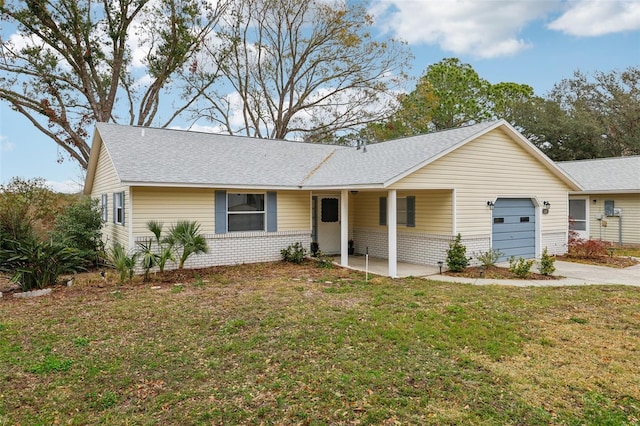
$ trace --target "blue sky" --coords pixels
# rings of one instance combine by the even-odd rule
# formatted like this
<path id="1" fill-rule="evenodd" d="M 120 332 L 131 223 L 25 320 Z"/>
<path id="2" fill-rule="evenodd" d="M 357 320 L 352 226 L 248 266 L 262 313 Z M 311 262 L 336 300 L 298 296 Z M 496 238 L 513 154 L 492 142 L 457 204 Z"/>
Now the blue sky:
<path id="1" fill-rule="evenodd" d="M 380 32 L 406 40 L 414 55 L 411 72 L 413 77 L 420 77 L 429 65 L 447 57 L 459 57 L 463 62 L 471 64 L 481 77 L 493 83 L 508 81 L 531 85 L 538 95 L 544 95 L 562 78 L 570 78 L 576 69 L 588 74 L 598 71 L 622 70 L 630 66 L 640 67 L 640 0 L 609 0 L 372 0 L 371 9 L 377 18 L 376 25 Z M 68 192 L 77 188 L 83 177 L 79 165 L 66 157 L 61 164 L 57 161 L 61 153 L 56 144 L 37 131 L 25 117 L 11 111 L 3 101 L 0 105 L 0 181 L 5 184 L 13 175 L 27 178 L 42 177 L 56 190 Z M 411 90 L 416 82 L 410 82 L 406 89 Z M 9 36 L 4 29 L 3 37 Z"/>

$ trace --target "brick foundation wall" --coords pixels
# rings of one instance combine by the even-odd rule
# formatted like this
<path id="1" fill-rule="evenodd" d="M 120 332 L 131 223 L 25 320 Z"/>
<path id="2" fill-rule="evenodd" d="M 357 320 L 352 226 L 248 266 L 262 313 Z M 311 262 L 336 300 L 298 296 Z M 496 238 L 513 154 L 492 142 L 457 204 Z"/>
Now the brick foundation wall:
<path id="1" fill-rule="evenodd" d="M 287 231 L 285 232 L 258 232 L 215 234 L 206 234 L 205 236 L 209 250 L 207 254 L 192 255 L 185 263 L 184 267 L 190 269 L 203 268 L 213 266 L 228 265 L 274 261 L 281 259 L 281 250 L 299 241 L 308 251 L 311 241 L 310 231 Z M 178 264 L 169 261 L 165 269 L 169 270 L 177 268 Z M 146 241 L 150 237 L 138 237 L 135 242 Z M 136 272 L 143 272 L 141 268 L 137 268 Z"/>
<path id="2" fill-rule="evenodd" d="M 454 240 L 455 236 L 417 233 L 408 233 L 398 232 L 397 251 L 398 261 L 428 265 L 437 265 L 438 261 L 446 262 L 446 252 L 449 247 L 450 242 Z M 387 233 L 377 229 L 367 228 L 354 228 L 353 233 L 356 249 L 356 253 L 364 254 L 368 246 L 370 256 L 384 258 L 388 258 L 388 246 Z M 488 251 L 490 243 L 490 236 L 463 238 L 462 242 L 467 248 L 467 255 L 471 257 L 473 252 Z"/>
<path id="3" fill-rule="evenodd" d="M 541 252 L 542 252 L 546 246 L 550 255 L 559 255 L 567 253 L 567 234 L 564 232 L 555 232 L 551 233 L 542 233 Z"/>

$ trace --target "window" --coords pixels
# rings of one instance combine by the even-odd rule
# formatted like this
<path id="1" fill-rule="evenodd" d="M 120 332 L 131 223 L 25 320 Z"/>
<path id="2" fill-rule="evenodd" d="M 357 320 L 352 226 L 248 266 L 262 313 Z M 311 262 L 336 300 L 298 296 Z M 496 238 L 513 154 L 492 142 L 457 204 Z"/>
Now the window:
<path id="1" fill-rule="evenodd" d="M 106 194 L 102 194 L 101 197 L 101 217 L 102 221 L 107 221 L 108 219 L 108 195 Z"/>
<path id="2" fill-rule="evenodd" d="M 396 221 L 397 225 L 409 227 L 415 227 L 415 196 L 407 196 L 409 197 L 397 198 L 396 201 Z M 387 197 L 380 197 L 379 202 L 379 224 L 383 226 L 387 225 Z"/>
<path id="3" fill-rule="evenodd" d="M 124 225 L 125 221 L 125 213 L 124 206 L 125 196 L 124 192 L 113 193 L 113 207 L 114 211 L 113 220 L 114 223 Z"/>
<path id="4" fill-rule="evenodd" d="M 397 198 L 396 213 L 397 225 L 407 226 L 407 198 Z"/>
<path id="5" fill-rule="evenodd" d="M 339 222 L 339 198 L 323 198 L 321 201 L 321 221 L 324 223 Z"/>
<path id="6" fill-rule="evenodd" d="M 227 206 L 228 232 L 255 231 L 265 231 L 265 194 L 235 193 L 228 193 Z"/>

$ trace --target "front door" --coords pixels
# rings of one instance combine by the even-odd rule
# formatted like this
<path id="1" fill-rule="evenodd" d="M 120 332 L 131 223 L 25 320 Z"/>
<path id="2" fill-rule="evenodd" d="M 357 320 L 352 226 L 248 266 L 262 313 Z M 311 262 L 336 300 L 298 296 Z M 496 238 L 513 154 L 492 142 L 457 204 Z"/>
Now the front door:
<path id="1" fill-rule="evenodd" d="M 578 238 L 583 239 L 589 239 L 587 218 L 588 217 L 587 210 L 588 203 L 586 198 L 582 198 L 578 199 L 569 199 L 569 229 L 577 233 Z"/>
<path id="2" fill-rule="evenodd" d="M 335 254 L 340 253 L 340 199 L 339 195 L 325 195 L 317 197 L 316 219 L 317 227 L 317 239 L 320 251 L 326 254 Z"/>

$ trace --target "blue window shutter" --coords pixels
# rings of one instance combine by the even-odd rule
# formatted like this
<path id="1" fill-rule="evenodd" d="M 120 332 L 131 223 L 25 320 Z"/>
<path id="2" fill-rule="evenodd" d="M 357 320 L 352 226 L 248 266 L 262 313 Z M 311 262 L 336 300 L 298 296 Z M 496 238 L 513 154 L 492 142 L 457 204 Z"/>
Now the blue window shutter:
<path id="1" fill-rule="evenodd" d="M 415 227 L 415 196 L 407 196 L 406 200 L 407 214 L 406 226 L 409 227 Z"/>
<path id="2" fill-rule="evenodd" d="M 387 224 L 387 198 L 385 197 L 380 197 L 379 200 L 379 222 L 380 226 L 386 226 Z"/>
<path id="3" fill-rule="evenodd" d="M 117 194 L 115 193 L 112 194 L 113 202 L 113 223 L 116 223 L 116 218 L 117 214 L 116 207 L 116 200 Z"/>
<path id="4" fill-rule="evenodd" d="M 227 202 L 226 191 L 222 190 L 215 190 L 215 234 L 223 234 L 227 232 Z"/>
<path id="5" fill-rule="evenodd" d="M 267 192 L 267 232 L 277 232 L 277 192 Z"/>
<path id="6" fill-rule="evenodd" d="M 124 227 L 125 223 L 125 191 L 121 192 L 121 199 L 122 217 L 122 224 Z"/>

